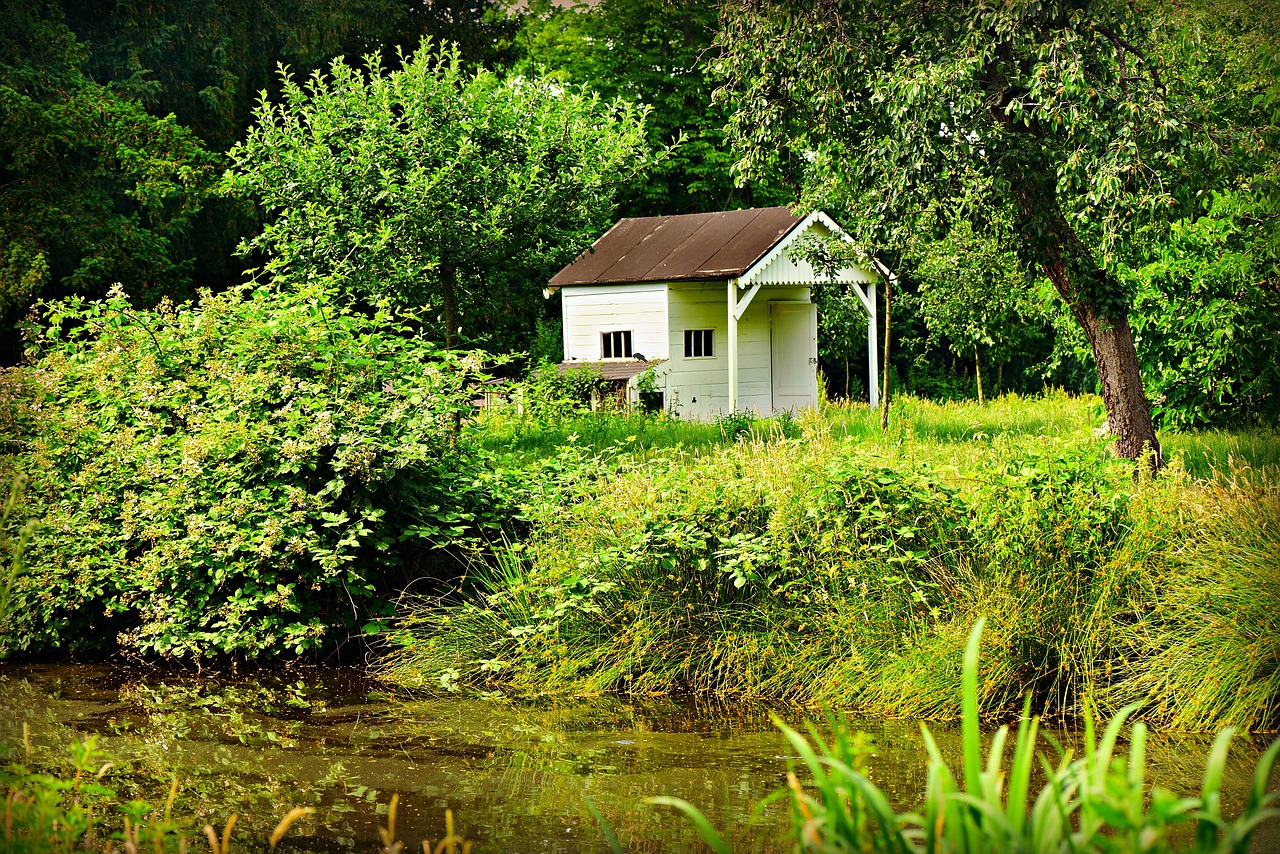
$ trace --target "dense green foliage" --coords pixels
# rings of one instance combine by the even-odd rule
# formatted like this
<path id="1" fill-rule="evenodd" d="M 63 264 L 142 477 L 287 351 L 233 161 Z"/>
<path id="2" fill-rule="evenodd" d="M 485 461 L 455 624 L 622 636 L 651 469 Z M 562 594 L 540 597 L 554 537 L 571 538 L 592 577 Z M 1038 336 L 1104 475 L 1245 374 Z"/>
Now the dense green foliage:
<path id="1" fill-rule="evenodd" d="M 118 292 L 102 303 L 76 300 L 46 306 L 40 361 L 0 374 L 3 468 L 29 473 L 31 482 L 17 514 L 41 520 L 28 545 L 28 572 L 14 586 L 15 613 L 4 642 L 8 649 L 77 651 L 103 647 L 195 658 L 231 653 L 250 656 L 314 649 L 377 617 L 390 572 L 401 568 L 418 552 L 458 541 L 487 513 L 487 500 L 474 484 L 475 458 L 451 431 L 455 412 L 468 404 L 462 384 L 482 367 L 478 355 L 443 354 L 391 312 L 356 313 L 317 284 L 298 288 L 240 288 L 185 306 L 140 310 Z"/>
<path id="2" fill-rule="evenodd" d="M 0 360 L 12 360 L 17 354 L 13 326 L 37 298 L 70 293 L 101 297 L 112 282 L 123 282 L 139 296 L 153 301 L 164 294 L 183 293 L 192 276 L 191 258 L 183 248 L 183 238 L 211 189 L 215 161 L 190 130 L 173 119 L 151 116 L 139 104 L 86 76 L 87 48 L 75 38 L 55 6 L 6 0 L 0 7 L 0 253 Z"/>
<path id="3" fill-rule="evenodd" d="M 339 58 L 376 54 L 389 74 L 422 38 L 456 45 L 466 74 L 483 67 L 499 78 L 540 77 L 650 110 L 643 133 L 653 151 L 683 140 L 641 176 L 618 172 L 613 194 L 620 215 L 654 215 L 794 201 L 825 207 L 876 249 L 900 277 L 891 374 L 900 389 L 940 399 L 975 396 L 979 368 L 986 388 L 1035 393 L 1047 385 L 1095 391 L 1094 349 L 1066 306 L 1022 285 L 1009 259 L 1034 255 L 1036 240 L 1008 227 L 1008 169 L 1037 163 L 1035 146 L 1009 117 L 1037 125 L 1047 160 L 1062 160 L 1057 202 L 1095 257 L 1114 296 L 1129 306 L 1140 367 L 1159 427 L 1204 427 L 1276 422 L 1277 306 L 1277 49 L 1280 41 L 1271 4 L 1229 0 L 1189 0 L 1138 7 L 1096 4 L 1079 13 L 1091 43 L 1058 26 L 1065 4 L 1014 4 L 1009 21 L 1031 22 L 1008 47 L 1055 43 L 1054 60 L 1030 62 L 1062 87 L 1040 93 L 1038 76 L 1011 81 L 1021 113 L 989 114 L 969 96 L 999 86 L 972 71 L 1005 23 L 988 28 L 972 4 L 941 4 L 922 19 L 908 3 L 894 25 L 850 46 L 837 38 L 897 10 L 895 4 L 829 4 L 836 14 L 799 12 L 779 39 L 735 40 L 744 9 L 783 9 L 786 4 L 722 3 L 613 0 L 567 7 L 542 0 L 508 9 L 493 0 L 365 0 L 196 3 L 63 1 L 5 6 L 1 166 L 6 178 L 0 198 L 0 323 L 11 328 L 38 296 L 100 295 L 117 279 L 139 301 L 189 298 L 197 287 L 228 288 L 263 256 L 235 257 L 235 246 L 258 238 L 263 213 L 244 198 L 210 197 L 211 165 L 249 133 L 261 92 L 278 105 L 287 81 L 300 81 Z M 459 270 L 457 325 L 490 348 L 559 356 L 536 335 L 535 320 L 556 314 L 559 302 L 538 299 L 548 273 L 611 220 L 606 200 L 590 226 L 505 262 L 489 257 L 477 271 Z M 865 397 L 865 322 L 858 301 L 831 289 L 821 295 L 821 364 L 832 396 Z M 841 118 L 842 93 L 858 92 L 859 64 L 884 60 L 885 32 L 920 50 L 898 52 L 918 65 L 881 73 L 877 97 L 855 99 L 862 119 L 901 107 L 867 147 L 856 144 L 872 126 Z M 737 50 L 768 43 L 773 54 L 755 78 Z M 974 41 L 973 63 L 947 64 L 952 37 Z M 717 67 L 742 75 L 717 101 Z M 21 341 L 6 335 L 0 361 L 16 361 Z M 365 210 L 367 221 L 343 226 L 367 233 L 383 214 Z M 438 276 L 428 264 L 421 281 L 430 295 Z M 736 186 L 730 165 L 746 152 L 745 167 Z M 756 121 L 771 98 L 784 113 Z M 1077 157 L 1059 158 L 1062 139 L 1079 148 Z M 418 251 L 406 246 L 401 267 L 414 267 Z M 528 235 L 504 232 L 515 246 Z"/>
<path id="4" fill-rule="evenodd" d="M 1280 569 L 1271 514 L 1278 489 L 1274 469 L 1263 470 L 1246 493 L 1172 474 L 1156 483 L 1137 483 L 1090 433 L 1096 410 L 1065 401 L 1032 405 L 1005 398 L 980 417 L 973 409 L 905 403 L 898 432 L 881 441 L 870 414 L 850 412 L 806 423 L 798 441 L 779 431 L 694 453 L 650 442 L 643 454 L 571 445 L 509 473 L 499 490 L 518 504 L 531 533 L 487 570 L 474 570 L 464 602 L 422 603 L 409 610 L 386 674 L 395 681 L 420 687 L 460 687 L 513 694 L 684 690 L 825 702 L 893 716 L 954 716 L 958 670 L 937 664 L 956 651 L 971 620 L 986 614 L 991 620 L 990 672 L 983 685 L 984 711 L 1008 710 L 1028 688 L 1046 714 L 1079 714 L 1093 699 L 1110 709 L 1140 699 L 1154 718 L 1173 720 L 1184 704 L 1166 702 L 1170 683 L 1191 685 L 1209 675 L 1223 686 L 1220 697 L 1179 723 L 1272 727 L 1280 710 L 1270 666 L 1280 651 L 1271 640 Z M 1192 640 L 1196 604 L 1210 588 L 1233 591 L 1221 604 L 1249 599 L 1257 604 L 1229 626 L 1214 620 L 1205 640 Z M 1163 655 L 1180 638 L 1207 652 L 1189 669 L 1187 656 Z M 1194 509 L 1214 504 L 1242 509 L 1221 519 Z M 1192 529 L 1204 551 L 1180 549 Z"/>
<path id="5" fill-rule="evenodd" d="M 527 16 L 516 42 L 524 57 L 516 66 L 517 70 L 529 67 L 578 85 L 587 85 L 604 96 L 653 107 L 645 128 L 652 147 L 656 150 L 680 142 L 668 156 L 620 192 L 619 213 L 626 216 L 668 215 L 787 203 L 794 196 L 767 178 L 738 188 L 731 175 L 732 155 L 723 136 L 729 112 L 711 97 L 716 84 L 708 69 L 708 60 L 715 54 L 714 39 L 719 19 L 719 4 L 708 0 L 674 3 L 663 0 L 604 0 L 588 5 L 552 7 L 544 0 L 538 13 Z"/>
<path id="6" fill-rule="evenodd" d="M 1012 744 L 1011 763 L 1004 763 L 1009 727 L 997 729 L 984 756 L 978 710 L 980 620 L 969 637 L 963 665 L 963 761 L 960 769 L 949 768 L 927 726 L 921 733 L 930 760 L 920 813 L 896 813 L 885 793 L 869 778 L 864 763 L 872 748 L 838 721 L 829 742 L 811 725 L 810 739 L 775 719 L 811 779 L 804 787 L 794 772 L 787 773 L 796 852 L 994 852 L 1058 851 L 1151 854 L 1194 852 L 1201 854 L 1247 854 L 1259 824 L 1280 817 L 1280 791 L 1269 791 L 1270 779 L 1280 757 L 1280 740 L 1275 741 L 1258 762 L 1240 815 L 1225 813 L 1221 790 L 1233 730 L 1220 732 L 1207 759 L 1198 797 L 1183 797 L 1159 787 L 1147 787 L 1146 726 L 1136 722 L 1128 735 L 1128 754 L 1123 753 L 1124 727 L 1134 708 L 1118 712 L 1098 738 L 1091 719 L 1087 720 L 1082 755 L 1078 758 L 1049 738 L 1056 762 L 1037 754 L 1040 721 L 1024 712 Z M 697 808 L 683 800 L 658 797 L 649 801 L 677 807 L 695 824 L 716 854 L 727 854 L 729 848 Z M 1038 792 L 1033 787 L 1034 777 L 1041 769 L 1046 780 Z"/>
<path id="7" fill-rule="evenodd" d="M 456 49 L 424 44 L 395 71 L 385 70 L 373 56 L 364 72 L 339 60 L 304 84 L 286 81 L 280 103 L 261 102 L 250 135 L 230 153 L 236 171 L 227 177 L 230 189 L 258 200 L 271 219 L 243 248 L 266 254 L 268 272 L 301 281 L 315 275 L 335 277 L 348 292 L 365 298 L 388 297 L 405 306 L 423 306 L 442 323 L 440 338 L 452 344 L 465 325 L 468 336 L 504 329 L 508 337 L 530 329 L 542 295 L 530 282 L 547 279 L 605 227 L 613 192 L 646 163 L 642 110 L 634 104 L 613 103 L 539 79 L 466 70 Z"/>
<path id="8" fill-rule="evenodd" d="M 1280 22 L 1273 4 L 1217 0 L 1189 0 L 1156 12 L 1153 46 L 1161 59 L 1170 99 L 1190 105 L 1190 117 L 1214 145 L 1217 156 L 1204 163 L 1189 155 L 1181 160 L 1170 189 L 1182 200 L 1169 227 L 1139 231 L 1129 247 L 1130 262 L 1117 268 L 1122 280 L 1134 297 L 1132 317 L 1157 418 L 1166 428 L 1280 421 L 1276 367 L 1280 362 L 1280 338 L 1271 333 L 1280 317 L 1280 135 Z"/>
<path id="9" fill-rule="evenodd" d="M 1271 6 L 1207 1 L 1142 9 L 1123 3 L 930 4 L 822 2 L 803 9 L 747 0 L 728 4 L 717 63 L 735 111 L 729 128 L 744 179 L 774 173 L 780 156 L 793 166 L 805 205 L 825 207 L 907 280 L 933 278 L 920 263 L 940 254 L 935 241 L 954 240 L 954 222 L 970 221 L 974 234 L 1046 277 L 1062 298 L 1051 314 L 1072 318 L 1084 343 L 1084 358 L 1096 361 L 1112 427 L 1127 455 L 1152 439 L 1141 386 L 1123 377 L 1146 376 L 1161 422 L 1168 425 L 1275 419 L 1266 389 L 1276 340 L 1260 330 L 1275 323 L 1275 220 L 1276 34 Z M 1003 325 L 1015 349 L 1034 348 L 1053 324 Z M 966 258 L 956 269 L 958 280 L 992 275 L 990 251 Z M 1252 366 L 1236 359 L 1226 338 L 1233 333 L 1248 341 L 1234 353 L 1264 356 Z M 1229 212 L 1209 206 L 1212 192 L 1243 196 Z M 1002 302 L 985 295 L 971 311 L 997 317 Z M 935 315 L 924 348 L 905 342 L 919 355 L 942 331 Z M 1071 342 L 1068 337 L 1052 348 L 1060 358 Z M 1240 329 L 1209 325 L 1228 318 Z M 991 223 L 1009 223 L 1008 238 Z M 1139 337 L 1135 352 L 1128 317 Z"/>
<path id="10" fill-rule="evenodd" d="M 1258 200 L 1233 194 L 1215 195 L 1202 216 L 1175 222 L 1156 259 L 1136 270 L 1126 271 L 1135 289 L 1134 328 L 1140 340 L 1158 421 L 1165 427 L 1186 428 L 1257 422 L 1280 424 L 1280 336 L 1273 334 L 1280 316 L 1280 255 L 1263 244 L 1248 220 L 1276 216 L 1259 210 Z"/>

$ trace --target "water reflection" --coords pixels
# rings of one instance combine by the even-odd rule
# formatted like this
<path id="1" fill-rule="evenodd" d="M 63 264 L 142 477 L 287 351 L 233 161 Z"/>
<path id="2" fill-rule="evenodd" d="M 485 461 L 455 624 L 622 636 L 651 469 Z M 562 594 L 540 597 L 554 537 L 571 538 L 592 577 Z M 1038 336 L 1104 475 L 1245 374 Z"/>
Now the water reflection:
<path id="1" fill-rule="evenodd" d="M 681 818 L 643 803 L 643 797 L 667 793 L 696 803 L 741 851 L 785 850 L 786 805 L 779 803 L 753 816 L 752 807 L 782 785 L 792 758 L 764 708 L 605 697 L 535 708 L 468 699 L 418 700 L 396 696 L 351 670 L 310 668 L 218 680 L 188 673 L 94 666 L 8 666 L 0 670 L 0 739 L 12 746 L 20 742 L 23 721 L 29 723 L 36 760 L 55 763 L 68 740 L 99 732 L 108 753 L 120 760 L 111 782 L 124 796 L 162 801 L 173 778 L 182 784 L 174 812 L 219 825 L 231 812 L 241 813 L 241 833 L 263 837 L 290 806 L 317 806 L 317 816 L 289 833 L 292 850 L 339 851 L 376 849 L 389 795 L 400 792 L 399 836 L 415 849 L 419 840 L 444 835 L 444 809 L 453 809 L 459 831 L 485 851 L 608 851 L 586 801 L 589 796 L 630 851 L 703 850 Z M 925 782 L 925 755 L 915 723 L 859 720 L 853 724 L 873 736 L 868 773 L 899 807 L 914 807 Z M 1148 750 L 1154 781 L 1173 790 L 1194 790 L 1210 743 L 1206 737 L 1158 736 Z M 1229 769 L 1228 809 L 1240 808 L 1261 743 L 1241 742 Z M 946 726 L 933 728 L 942 750 L 954 757 L 959 735 Z M 820 712 L 780 708 L 781 715 L 795 725 Z"/>

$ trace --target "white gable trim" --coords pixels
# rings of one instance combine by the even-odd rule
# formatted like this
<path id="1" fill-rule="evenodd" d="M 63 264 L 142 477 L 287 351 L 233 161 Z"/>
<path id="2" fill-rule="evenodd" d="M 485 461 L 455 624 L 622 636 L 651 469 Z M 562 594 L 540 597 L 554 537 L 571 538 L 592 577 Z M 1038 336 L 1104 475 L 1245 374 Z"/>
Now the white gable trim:
<path id="1" fill-rule="evenodd" d="M 808 263 L 791 261 L 784 253 L 817 223 L 850 245 L 855 245 L 854 239 L 822 211 L 815 210 L 797 224 L 776 244 L 738 279 L 740 289 L 756 284 L 793 286 L 819 284 L 819 277 Z M 866 285 L 875 282 L 876 272 L 868 271 L 859 266 L 853 266 L 841 271 L 837 280 L 850 284 Z"/>

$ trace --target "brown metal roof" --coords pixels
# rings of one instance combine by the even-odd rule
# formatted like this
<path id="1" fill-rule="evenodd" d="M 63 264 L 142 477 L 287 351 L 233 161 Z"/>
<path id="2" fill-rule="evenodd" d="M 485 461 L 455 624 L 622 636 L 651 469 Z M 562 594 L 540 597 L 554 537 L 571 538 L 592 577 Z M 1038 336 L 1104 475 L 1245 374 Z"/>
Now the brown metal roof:
<path id="1" fill-rule="evenodd" d="M 801 219 L 784 206 L 697 214 L 622 219 L 573 262 L 554 276 L 549 283 L 551 287 L 629 282 L 723 279 L 741 275 L 782 239 Z"/>

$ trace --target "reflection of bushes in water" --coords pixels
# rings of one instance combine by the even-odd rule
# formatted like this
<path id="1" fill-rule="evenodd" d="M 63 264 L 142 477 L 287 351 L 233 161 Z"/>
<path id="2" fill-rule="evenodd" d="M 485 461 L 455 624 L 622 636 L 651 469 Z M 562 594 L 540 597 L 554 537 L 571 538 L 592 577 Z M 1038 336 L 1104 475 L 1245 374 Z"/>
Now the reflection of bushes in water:
<path id="1" fill-rule="evenodd" d="M 608 697 L 592 703 L 540 708 L 456 700 L 360 707 L 343 707 L 334 719 L 316 705 L 296 748 L 349 761 L 350 773 L 334 762 L 305 762 L 299 750 L 259 752 L 266 744 L 247 739 L 253 749 L 202 744 L 198 726 L 185 735 L 153 716 L 103 739 L 115 764 L 103 782 L 114 794 L 96 800 L 99 829 L 118 830 L 118 803 L 143 799 L 155 808 L 142 819 L 150 825 L 163 808 L 171 780 L 180 780 L 172 815 L 196 851 L 204 821 L 221 828 L 229 815 L 239 813 L 231 850 L 257 850 L 281 815 L 297 804 L 313 807 L 317 812 L 289 834 L 287 850 L 332 850 L 343 839 L 355 840 L 356 848 L 367 851 L 385 817 L 385 801 L 394 790 L 401 791 L 401 838 L 439 837 L 439 815 L 450 805 L 471 834 L 482 828 L 487 839 L 525 839 L 531 822 L 550 816 L 554 834 L 572 826 L 585 846 L 599 837 L 593 819 L 581 800 L 585 776 L 617 778 L 641 759 L 668 756 L 673 745 L 663 740 L 651 748 L 623 747 L 612 733 L 690 728 L 689 711 L 661 698 L 630 702 Z M 649 816 L 635 814 L 635 804 L 659 779 L 685 793 L 706 790 L 707 769 L 680 761 L 659 777 L 641 767 L 615 791 L 611 784 L 594 790 L 601 808 L 616 825 L 667 840 L 692 838 L 680 828 L 655 828 Z M 224 695 L 219 707 L 237 707 L 249 719 L 256 709 L 271 708 L 267 690 L 255 690 L 256 676 L 229 686 L 200 678 L 194 686 L 153 685 L 153 692 L 140 693 L 132 683 L 123 688 L 123 710 L 112 704 L 111 718 L 147 708 L 168 714 L 188 697 Z M 76 775 L 65 746 L 82 738 L 69 728 L 37 724 L 31 730 L 32 755 L 21 757 L 24 765 L 69 781 Z M 36 709 L 45 693 L 18 678 L 6 681 L 3 702 L 18 709 Z M 741 711 L 704 720 L 709 731 L 722 732 L 740 724 Z M 414 763 L 431 763 L 448 762 L 449 772 L 417 778 Z M 23 742 L 11 725 L 0 724 L 0 739 L 9 744 Z M 771 782 L 763 778 L 740 797 L 760 797 Z M 75 716 L 77 729 L 111 724 Z M 315 703 L 324 693 L 309 684 L 307 694 Z M 763 711 L 750 718 L 758 730 Z M 527 802 L 527 806 L 502 808 L 501 804 Z M 720 819 L 740 813 L 713 811 Z M 99 753 L 93 771 L 106 759 Z"/>
<path id="2" fill-rule="evenodd" d="M 120 700 L 143 719 L 141 726 L 154 737 L 224 741 L 250 745 L 298 746 L 296 739 L 303 725 L 300 714 L 311 710 L 305 683 L 300 681 L 295 684 L 269 687 L 258 685 L 170 684 L 137 682 L 120 688 Z"/>
<path id="3" fill-rule="evenodd" d="M 233 813 L 239 814 L 237 838 L 265 839 L 279 817 L 294 805 L 322 809 L 325 824 L 338 829 L 346 818 L 373 809 L 355 796 L 355 784 L 341 762 L 280 753 L 267 762 L 258 751 L 302 746 L 302 738 L 295 721 L 271 718 L 264 710 L 289 714 L 298 695 L 285 692 L 283 701 L 273 697 L 279 686 L 269 683 L 222 685 L 203 679 L 189 685 L 130 683 L 119 688 L 120 703 L 99 711 L 91 701 L 87 715 L 76 714 L 73 727 L 53 723 L 52 711 L 42 715 L 34 711 L 48 704 L 48 695 L 60 692 L 56 681 L 46 688 L 12 677 L 5 680 L 0 705 L 0 741 L 10 760 L 6 782 L 13 787 L 16 774 L 30 794 L 39 774 L 66 781 L 76 778 L 78 753 L 84 749 L 85 730 L 99 730 L 90 746 L 107 745 L 109 756 L 97 749 L 90 779 L 107 760 L 113 763 L 101 783 L 112 793 L 102 795 L 96 815 L 107 833 L 118 830 L 119 805 L 138 800 L 163 807 L 172 782 L 179 781 L 172 807 L 189 836 L 199 839 L 202 822 L 221 824 Z M 305 764 L 305 773 L 288 770 L 293 763 Z"/>
<path id="4" fill-rule="evenodd" d="M 979 615 L 988 615 L 990 652 L 984 665 L 980 702 L 987 713 L 1013 710 L 1028 688 L 1047 715 L 1079 715 L 1091 696 L 1107 710 L 1138 697 L 1152 717 L 1172 720 L 1166 682 L 1139 684 L 1123 675 L 1157 666 L 1188 667 L 1136 642 L 1180 590 L 1188 600 L 1206 589 L 1193 573 L 1161 571 L 1190 522 L 1178 510 L 1220 488 L 1189 480 L 1174 469 L 1156 483 L 1134 483 L 1131 468 L 1089 435 L 1090 414 L 1065 438 L 987 434 L 971 423 L 967 435 L 936 441 L 917 436 L 945 429 L 948 407 L 934 423 L 900 425 L 887 443 L 838 441 L 811 422 L 800 443 L 744 443 L 694 456 L 676 451 L 650 451 L 644 465 L 582 480 L 570 504 L 550 494 L 526 497 L 533 534 L 469 580 L 473 593 L 461 604 L 418 603 L 407 610 L 384 672 L 390 679 L 422 689 L 467 689 L 525 696 L 551 693 L 708 691 L 738 697 L 774 697 L 830 703 L 893 716 L 952 717 L 958 713 L 959 657 L 968 625 Z M 1229 720 L 1256 728 L 1276 725 L 1278 688 L 1257 668 L 1247 690 Z M 1240 633 L 1280 647 L 1280 630 L 1266 635 L 1265 617 L 1280 612 L 1280 585 L 1249 584 L 1262 604 Z M 1220 550 L 1238 550 L 1253 537 L 1280 554 L 1280 536 L 1253 517 L 1253 535 L 1216 525 Z M 1265 567 L 1255 557 L 1233 569 L 1216 554 L 1211 560 L 1243 581 Z M 1188 685 L 1217 673 L 1209 655 L 1183 674 Z M 1257 474 L 1274 491 L 1277 473 Z"/>
<path id="5" fill-rule="evenodd" d="M 0 770 L 0 789 L 6 792 L 5 820 L 0 825 L 0 842 L 6 854 L 50 854 L 83 850 L 183 852 L 208 844 L 215 854 L 229 854 L 233 851 L 275 849 L 295 827 L 309 823 L 317 808 L 293 806 L 279 811 L 283 817 L 257 824 L 242 822 L 234 804 L 224 820 L 186 812 L 177 801 L 181 786 L 176 778 L 169 786 L 167 798 L 157 803 L 126 797 L 113 786 L 109 774 L 113 765 L 93 735 L 79 742 L 72 742 L 66 753 L 67 769 L 62 775 L 34 772 L 15 762 Z M 384 851 L 404 851 L 397 828 L 398 795 L 392 794 L 386 805 L 369 798 L 369 811 L 386 819 L 375 819 Z M 473 846 L 455 831 L 452 811 L 445 810 L 445 835 L 434 847 L 429 839 L 421 842 L 424 851 L 468 854 Z M 286 846 L 290 850 L 333 850 L 335 839 L 300 838 L 297 830 Z M 283 801 L 296 803 L 301 792 L 287 792 Z M 340 847 L 352 847 L 354 840 L 337 838 Z M 248 798 L 239 803 L 240 808 L 253 808 Z"/>

